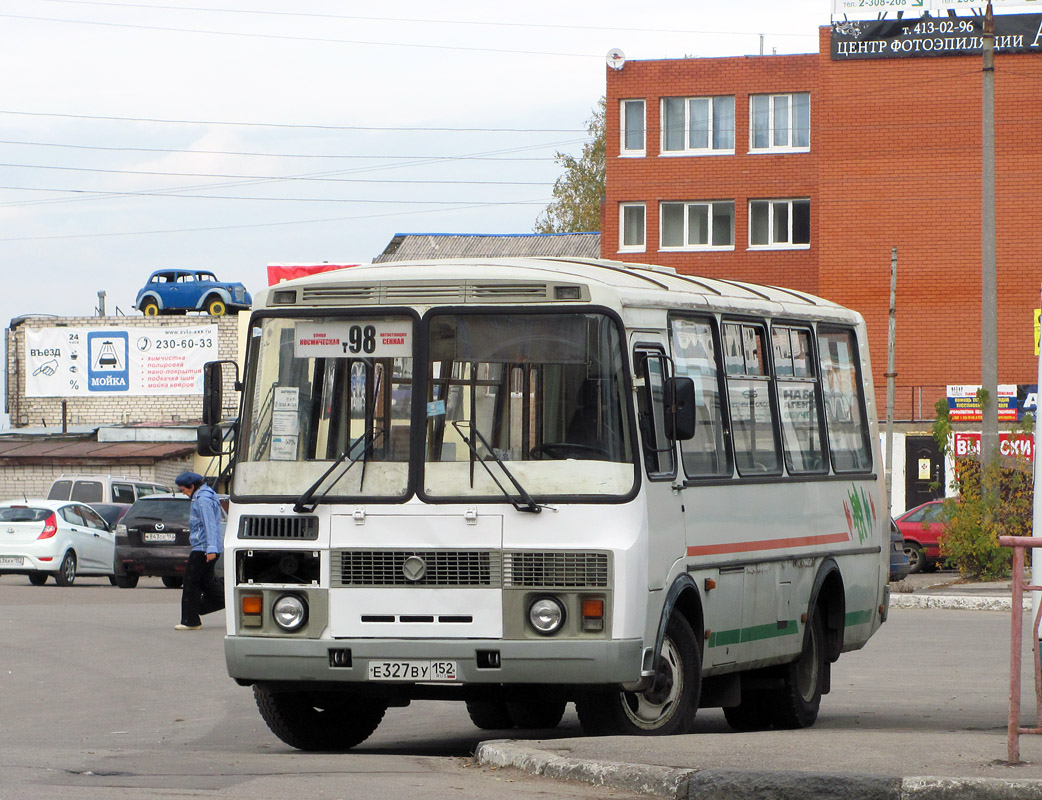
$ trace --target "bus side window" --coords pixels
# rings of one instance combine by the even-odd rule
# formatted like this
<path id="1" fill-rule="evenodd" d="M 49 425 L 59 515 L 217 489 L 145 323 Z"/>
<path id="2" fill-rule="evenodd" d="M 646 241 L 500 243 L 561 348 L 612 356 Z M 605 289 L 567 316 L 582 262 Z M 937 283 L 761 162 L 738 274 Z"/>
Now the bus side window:
<path id="1" fill-rule="evenodd" d="M 635 374 L 644 376 L 644 388 L 637 393 L 637 416 L 643 448 L 646 471 L 651 478 L 670 479 L 675 475 L 676 469 L 674 444 L 665 435 L 664 417 L 665 411 L 664 402 L 665 360 L 661 351 L 634 351 Z"/>
<path id="2" fill-rule="evenodd" d="M 864 411 L 864 397 L 859 366 L 859 357 L 854 332 L 850 330 L 830 330 L 818 327 L 818 346 L 829 444 L 832 455 L 833 469 L 837 472 L 868 471 L 872 466 L 869 431 Z"/>
<path id="3" fill-rule="evenodd" d="M 827 472 L 828 467 L 825 454 L 821 414 L 820 391 L 815 372 L 811 346 L 812 332 L 807 328 L 773 325 L 772 330 L 775 375 L 777 379 L 779 410 L 785 463 L 789 472 L 794 474 Z"/>
<path id="4" fill-rule="evenodd" d="M 671 345 L 677 376 L 690 378 L 694 382 L 696 399 L 695 436 L 680 443 L 685 474 L 689 477 L 730 477 L 734 472 L 724 428 L 715 329 L 708 318 L 671 318 Z"/>
<path id="5" fill-rule="evenodd" d="M 724 346 L 732 442 L 739 475 L 761 475 L 781 473 L 777 430 L 774 421 L 771 379 L 768 371 L 764 329 L 762 325 L 745 323 L 725 323 L 723 327 Z"/>

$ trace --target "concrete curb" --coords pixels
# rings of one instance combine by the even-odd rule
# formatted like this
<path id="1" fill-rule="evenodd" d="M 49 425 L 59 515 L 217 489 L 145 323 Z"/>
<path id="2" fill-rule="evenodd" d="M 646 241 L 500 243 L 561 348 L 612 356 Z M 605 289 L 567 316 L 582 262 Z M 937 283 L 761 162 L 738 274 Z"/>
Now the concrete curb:
<path id="1" fill-rule="evenodd" d="M 567 758 L 508 740 L 493 740 L 479 743 L 474 759 L 480 765 L 499 768 L 512 767 L 527 773 L 550 778 L 579 781 L 589 784 L 676 800 L 687 798 L 702 800 L 889 800 L 1042 800 L 1042 781 L 988 778 L 894 777 L 871 775 L 785 771 L 748 771 L 678 768 Z"/>
<path id="2" fill-rule="evenodd" d="M 1012 607 L 1012 598 L 1007 596 L 932 595 L 928 594 L 910 594 L 892 593 L 890 597 L 890 608 L 931 608 L 969 610 L 1010 611 Z M 1024 596 L 1024 609 L 1032 609 L 1030 596 Z"/>

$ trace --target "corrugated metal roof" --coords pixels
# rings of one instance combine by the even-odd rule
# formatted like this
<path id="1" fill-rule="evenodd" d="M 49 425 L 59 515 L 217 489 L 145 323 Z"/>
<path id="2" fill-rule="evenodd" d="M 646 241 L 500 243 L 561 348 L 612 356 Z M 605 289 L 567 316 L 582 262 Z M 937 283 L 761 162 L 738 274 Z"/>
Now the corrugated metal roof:
<path id="1" fill-rule="evenodd" d="M 396 234 L 380 256 L 372 263 L 382 263 L 396 261 L 476 257 L 563 257 L 600 258 L 600 234 L 596 232 L 583 233 L 537 234 Z"/>
<path id="2" fill-rule="evenodd" d="M 193 454 L 196 448 L 194 444 L 179 442 L 134 442 L 100 443 L 94 438 L 0 435 L 0 464 L 13 465 L 17 464 L 89 461 L 107 461 L 143 464 Z"/>

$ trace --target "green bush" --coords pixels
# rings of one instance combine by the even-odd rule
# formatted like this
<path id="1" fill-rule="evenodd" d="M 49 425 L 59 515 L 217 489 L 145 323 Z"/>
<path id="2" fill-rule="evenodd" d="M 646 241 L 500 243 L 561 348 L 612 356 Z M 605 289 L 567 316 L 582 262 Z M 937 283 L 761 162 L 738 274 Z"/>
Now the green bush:
<path id="1" fill-rule="evenodd" d="M 1009 575 L 1013 549 L 999 545 L 998 536 L 1031 536 L 1033 513 L 1033 484 L 1031 464 L 1023 457 L 997 456 L 983 473 L 979 458 L 961 458 L 956 461 L 953 488 L 959 496 L 945 499 L 945 530 L 940 542 L 941 554 L 957 567 L 963 577 L 974 580 L 999 580 Z M 944 450 L 948 453 L 951 429 L 946 401 L 938 403 L 935 435 Z M 986 486 L 995 487 L 990 493 Z"/>

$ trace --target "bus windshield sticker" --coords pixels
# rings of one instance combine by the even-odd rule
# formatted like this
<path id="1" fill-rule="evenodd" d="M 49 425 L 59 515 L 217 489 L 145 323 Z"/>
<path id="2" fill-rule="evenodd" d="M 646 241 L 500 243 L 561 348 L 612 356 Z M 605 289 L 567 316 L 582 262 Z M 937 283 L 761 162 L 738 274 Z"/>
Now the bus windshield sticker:
<path id="1" fill-rule="evenodd" d="M 297 358 L 362 358 L 366 357 L 389 358 L 397 357 L 407 358 L 412 356 L 413 337 L 412 322 L 408 320 L 354 320 L 311 320 L 297 322 L 295 329 L 295 348 L 294 353 Z"/>
<path id="2" fill-rule="evenodd" d="M 444 400 L 438 400 L 427 403 L 427 418 L 431 417 L 444 416 L 446 412 L 446 404 Z"/>

